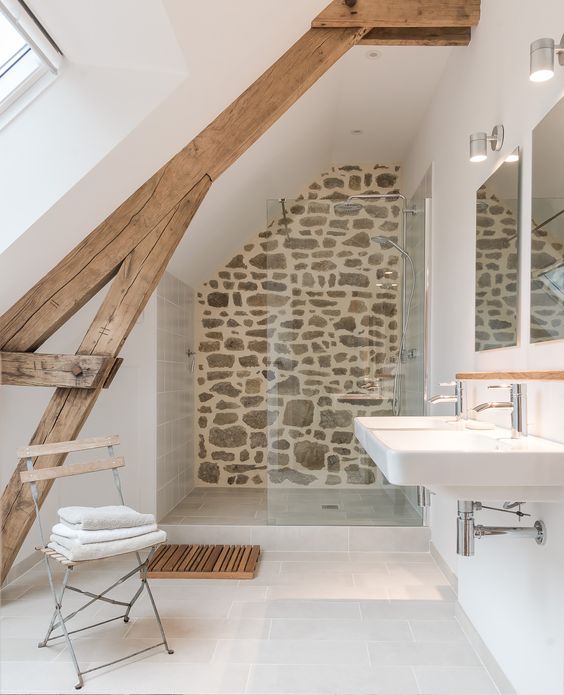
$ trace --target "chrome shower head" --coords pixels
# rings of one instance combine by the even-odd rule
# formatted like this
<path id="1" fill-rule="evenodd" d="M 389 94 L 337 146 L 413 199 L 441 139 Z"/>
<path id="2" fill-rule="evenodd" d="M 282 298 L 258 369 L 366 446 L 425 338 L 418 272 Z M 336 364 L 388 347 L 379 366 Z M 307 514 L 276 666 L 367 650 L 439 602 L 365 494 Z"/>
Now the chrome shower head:
<path id="1" fill-rule="evenodd" d="M 335 211 L 345 213 L 354 213 L 358 212 L 364 208 L 363 204 L 355 201 L 361 200 L 365 201 L 374 200 L 401 200 L 403 203 L 403 215 L 416 214 L 416 209 L 407 209 L 407 198 L 402 194 L 398 192 L 393 193 L 379 194 L 363 194 L 353 195 L 341 202 L 335 204 Z"/>
<path id="2" fill-rule="evenodd" d="M 363 205 L 360 203 L 350 199 L 337 203 L 336 203 L 334 207 L 335 211 L 346 213 L 351 213 L 358 212 L 363 209 Z"/>
<path id="3" fill-rule="evenodd" d="M 371 237 L 371 240 L 382 245 L 382 246 L 389 245 L 393 247 L 402 255 L 410 259 L 410 257 L 407 251 L 406 251 L 396 243 L 390 239 L 386 237 L 378 235 Z"/>

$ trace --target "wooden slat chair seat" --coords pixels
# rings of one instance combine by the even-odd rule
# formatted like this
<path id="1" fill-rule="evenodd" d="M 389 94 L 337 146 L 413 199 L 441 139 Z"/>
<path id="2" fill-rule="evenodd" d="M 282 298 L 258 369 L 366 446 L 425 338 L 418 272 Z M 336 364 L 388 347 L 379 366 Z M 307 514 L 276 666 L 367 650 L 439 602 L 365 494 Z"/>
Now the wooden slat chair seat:
<path id="1" fill-rule="evenodd" d="M 172 654 L 148 583 L 147 572 L 149 564 L 161 542 L 150 544 L 136 551 L 126 550 L 120 553 L 87 560 L 73 561 L 54 549 L 49 547 L 42 527 L 40 513 L 40 498 L 38 486 L 59 478 L 107 471 L 111 471 L 120 502 L 124 504 L 119 471 L 125 464 L 124 457 L 114 455 L 113 446 L 119 443 L 119 436 L 113 436 L 22 447 L 17 450 L 17 456 L 26 460 L 27 470 L 19 472 L 21 483 L 30 487 L 41 537 L 42 545 L 35 549 L 43 554 L 55 607 L 53 616 L 45 637 L 38 647 L 45 647 L 50 640 L 65 637 L 78 678 L 75 688 L 80 689 L 83 685 L 83 676 L 87 673 L 123 661 L 163 645 L 168 653 Z M 128 622 L 131 609 L 144 591 L 147 591 L 160 631 L 162 641 L 129 655 L 107 663 L 83 670 L 79 666 L 70 635 L 119 619 Z M 70 572 L 77 566 L 131 553 L 135 553 L 137 565 L 102 592 L 96 593 L 69 585 Z M 126 608 L 124 614 L 72 631 L 67 630 L 67 622 L 97 601 L 101 601 Z M 54 456 L 107 447 L 108 458 L 53 467 L 41 466 L 37 461 L 43 456 Z M 130 601 L 111 599 L 105 595 L 138 572 L 142 583 Z M 85 595 L 90 600 L 69 614 L 63 617 L 62 606 L 64 595 L 67 590 Z M 50 563 L 51 559 L 63 566 L 65 571 L 59 593 L 55 587 L 55 579 Z M 150 551 L 143 561 L 139 553 L 142 549 Z M 61 628 L 61 634 L 51 635 L 57 628 Z"/>
<path id="2" fill-rule="evenodd" d="M 75 565 L 80 563 L 70 560 L 53 549 L 48 547 L 42 546 L 36 546 L 35 549 L 40 552 L 46 555 L 51 559 L 58 562 L 66 567 L 72 568 Z"/>

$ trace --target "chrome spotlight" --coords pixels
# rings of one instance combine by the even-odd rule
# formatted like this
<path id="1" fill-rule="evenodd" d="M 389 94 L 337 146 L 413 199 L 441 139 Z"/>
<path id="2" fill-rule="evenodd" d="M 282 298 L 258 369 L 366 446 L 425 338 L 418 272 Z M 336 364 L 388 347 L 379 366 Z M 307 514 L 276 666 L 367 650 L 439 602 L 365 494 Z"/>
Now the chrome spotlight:
<path id="1" fill-rule="evenodd" d="M 492 151 L 498 151 L 502 148 L 504 139 L 504 126 L 498 123 L 493 130 L 491 136 L 488 136 L 486 132 L 479 132 L 475 133 L 470 136 L 470 162 L 480 162 L 487 159 L 487 145 L 489 141 Z"/>

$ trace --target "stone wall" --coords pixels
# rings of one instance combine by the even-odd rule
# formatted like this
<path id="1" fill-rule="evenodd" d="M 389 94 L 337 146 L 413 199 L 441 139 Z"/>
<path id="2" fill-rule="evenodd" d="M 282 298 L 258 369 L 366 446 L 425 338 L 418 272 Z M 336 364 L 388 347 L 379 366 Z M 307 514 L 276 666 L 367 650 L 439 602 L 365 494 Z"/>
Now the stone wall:
<path id="1" fill-rule="evenodd" d="M 561 216 L 554 221 L 536 230 L 537 222 L 533 221 L 533 229 L 531 245 L 531 342 L 538 342 L 550 340 L 564 340 L 564 229 Z"/>
<path id="2" fill-rule="evenodd" d="M 395 250 L 370 240 L 377 233 L 397 241 L 401 223 L 401 211 L 397 201 L 376 200 L 366 204 L 362 211 L 335 210 L 334 203 L 356 193 L 390 193 L 398 187 L 398 166 L 336 166 L 312 183 L 301 199 L 286 202 L 285 215 L 279 202 L 266 227 L 198 290 L 197 328 L 200 332 L 197 387 L 197 484 L 256 486 L 273 485 L 343 486 L 377 484 L 377 469 L 355 444 L 352 423 L 353 416 L 391 413 L 391 373 L 399 345 L 400 315 L 400 258 Z M 366 393 L 363 380 L 381 377 L 375 392 Z"/>
<path id="3" fill-rule="evenodd" d="M 477 191 L 476 238 L 476 321 L 475 348 L 478 351 L 517 345 L 518 256 L 518 227 L 516 214 L 504 204 L 484 185 Z"/>

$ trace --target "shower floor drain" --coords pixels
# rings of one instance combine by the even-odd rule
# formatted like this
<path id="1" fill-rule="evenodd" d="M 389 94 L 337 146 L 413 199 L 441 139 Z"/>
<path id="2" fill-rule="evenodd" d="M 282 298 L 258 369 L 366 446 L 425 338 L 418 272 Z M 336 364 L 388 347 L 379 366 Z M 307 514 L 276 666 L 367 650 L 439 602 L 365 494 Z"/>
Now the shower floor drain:
<path id="1" fill-rule="evenodd" d="M 325 504 L 320 506 L 322 507 L 320 508 L 327 510 L 339 510 L 339 505 L 335 504 Z"/>

